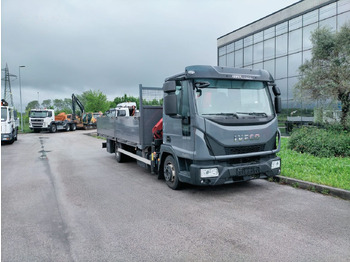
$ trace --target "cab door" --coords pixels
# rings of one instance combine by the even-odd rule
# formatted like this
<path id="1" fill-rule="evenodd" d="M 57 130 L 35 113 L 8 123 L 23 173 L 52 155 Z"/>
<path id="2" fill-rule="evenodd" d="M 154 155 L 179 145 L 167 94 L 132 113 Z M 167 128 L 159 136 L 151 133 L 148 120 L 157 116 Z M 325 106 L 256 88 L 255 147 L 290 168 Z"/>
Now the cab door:
<path id="1" fill-rule="evenodd" d="M 163 128 L 163 143 L 170 145 L 175 152 L 178 157 L 189 159 L 193 159 L 194 149 L 194 145 L 193 132 L 191 126 L 191 114 L 189 94 L 190 90 L 189 86 L 188 81 L 176 81 L 176 88 L 175 92 L 176 98 L 176 108 L 177 114 L 171 115 L 164 115 Z"/>

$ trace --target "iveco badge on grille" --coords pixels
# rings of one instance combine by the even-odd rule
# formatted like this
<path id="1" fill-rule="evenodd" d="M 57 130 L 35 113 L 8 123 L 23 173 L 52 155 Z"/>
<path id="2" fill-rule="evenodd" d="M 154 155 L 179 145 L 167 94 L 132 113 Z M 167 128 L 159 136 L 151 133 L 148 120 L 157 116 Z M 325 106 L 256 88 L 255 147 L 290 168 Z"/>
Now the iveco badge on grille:
<path id="1" fill-rule="evenodd" d="M 260 134 L 241 134 L 239 135 L 234 135 L 234 140 L 235 142 L 239 142 L 255 140 L 259 140 L 260 138 Z"/>

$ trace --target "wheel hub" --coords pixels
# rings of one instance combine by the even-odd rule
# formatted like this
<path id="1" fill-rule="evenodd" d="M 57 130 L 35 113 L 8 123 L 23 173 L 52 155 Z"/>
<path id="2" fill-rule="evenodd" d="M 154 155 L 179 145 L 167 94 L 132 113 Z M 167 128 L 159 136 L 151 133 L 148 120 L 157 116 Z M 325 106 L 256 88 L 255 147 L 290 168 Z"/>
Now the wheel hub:
<path id="1" fill-rule="evenodd" d="M 173 181 L 174 175 L 175 177 L 174 171 L 175 173 L 174 167 L 170 164 L 168 164 L 165 168 L 164 172 L 164 176 L 167 182 L 168 181 Z"/>

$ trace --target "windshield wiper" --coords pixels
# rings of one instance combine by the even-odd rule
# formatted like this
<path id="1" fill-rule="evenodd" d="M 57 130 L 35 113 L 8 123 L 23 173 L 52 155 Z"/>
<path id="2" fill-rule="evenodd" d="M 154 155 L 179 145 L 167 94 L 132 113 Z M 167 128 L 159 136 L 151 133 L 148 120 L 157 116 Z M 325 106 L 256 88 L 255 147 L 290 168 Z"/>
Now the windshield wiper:
<path id="1" fill-rule="evenodd" d="M 209 114 L 201 114 L 204 115 L 213 115 L 228 116 L 232 116 L 237 118 L 238 120 L 239 118 L 239 116 L 235 113 L 211 113 Z"/>
<path id="2" fill-rule="evenodd" d="M 266 113 L 262 112 L 237 112 L 237 114 L 244 114 L 251 115 L 255 116 L 268 117 L 268 115 Z"/>

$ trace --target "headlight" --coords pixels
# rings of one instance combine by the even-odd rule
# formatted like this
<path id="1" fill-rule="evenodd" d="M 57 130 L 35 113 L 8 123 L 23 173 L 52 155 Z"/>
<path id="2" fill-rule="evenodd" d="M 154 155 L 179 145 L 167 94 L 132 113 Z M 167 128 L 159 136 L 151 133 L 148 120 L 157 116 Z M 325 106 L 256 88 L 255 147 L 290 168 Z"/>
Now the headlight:
<path id="1" fill-rule="evenodd" d="M 212 168 L 208 169 L 202 169 L 200 170 L 200 174 L 201 178 L 206 178 L 217 177 L 219 176 L 219 172 L 218 168 Z"/>
<path id="2" fill-rule="evenodd" d="M 281 164 L 280 166 L 280 160 L 275 160 L 277 161 L 272 161 L 271 165 L 271 169 L 280 168 Z"/>

